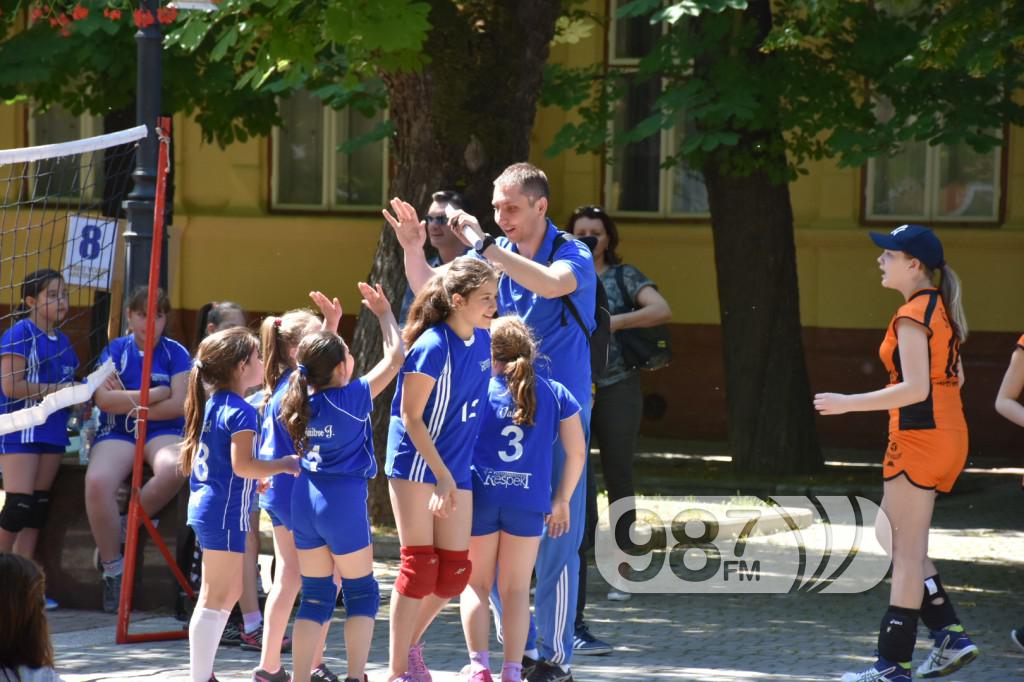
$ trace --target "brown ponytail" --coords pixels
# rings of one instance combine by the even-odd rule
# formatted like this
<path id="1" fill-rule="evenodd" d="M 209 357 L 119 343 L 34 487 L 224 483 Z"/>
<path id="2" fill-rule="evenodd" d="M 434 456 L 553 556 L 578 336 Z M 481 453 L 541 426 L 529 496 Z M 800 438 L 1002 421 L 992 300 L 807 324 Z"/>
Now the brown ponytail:
<path id="1" fill-rule="evenodd" d="M 193 366 L 190 372 L 184 408 L 185 414 L 184 440 L 180 448 L 179 465 L 181 472 L 186 476 L 190 476 L 196 448 L 199 446 L 203 430 L 207 395 L 206 386 L 216 390 L 228 387 L 234 378 L 235 368 L 249 360 L 258 347 L 256 336 L 247 328 L 236 327 L 211 334 L 200 343 Z"/>
<path id="2" fill-rule="evenodd" d="M 281 403 L 281 420 L 285 425 L 293 441 L 297 453 L 302 454 L 306 448 L 306 431 L 309 420 L 309 388 L 320 391 L 331 383 L 335 368 L 346 360 L 348 352 L 344 342 L 336 333 L 324 330 L 307 336 L 299 343 L 296 359 L 298 363 L 297 368 L 290 377 L 288 387 Z"/>
<path id="3" fill-rule="evenodd" d="M 466 298 L 486 283 L 497 279 L 497 274 L 487 262 L 467 255 L 454 259 L 444 272 L 431 278 L 421 290 L 412 303 L 403 332 L 403 339 L 406 349 L 410 347 L 426 329 L 446 319 L 451 313 L 453 296 L 457 294 Z"/>
<path id="4" fill-rule="evenodd" d="M 309 328 L 319 320 L 309 310 L 297 309 L 288 312 L 281 316 L 269 316 L 263 319 L 260 329 L 260 338 L 264 368 L 264 395 L 263 408 L 267 405 L 280 378 L 292 367 L 290 355 L 291 348 L 298 345 Z"/>
<path id="5" fill-rule="evenodd" d="M 533 360 L 536 354 L 536 344 L 528 326 L 521 318 L 514 316 L 496 318 L 491 327 L 492 357 L 494 361 L 505 363 L 503 374 L 516 407 L 513 417 L 514 424 L 533 426 L 536 410 L 536 377 L 533 365 Z"/>

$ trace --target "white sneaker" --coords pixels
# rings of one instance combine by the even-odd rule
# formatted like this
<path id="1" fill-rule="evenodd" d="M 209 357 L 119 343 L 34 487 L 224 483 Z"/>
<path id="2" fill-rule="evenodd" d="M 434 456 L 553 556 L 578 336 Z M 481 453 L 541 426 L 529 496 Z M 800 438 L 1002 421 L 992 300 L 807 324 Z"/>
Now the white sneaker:
<path id="1" fill-rule="evenodd" d="M 607 595 L 607 599 L 610 601 L 621 602 L 629 601 L 632 597 L 632 594 L 627 592 L 623 592 L 616 590 L 610 590 Z"/>
<path id="2" fill-rule="evenodd" d="M 931 635 L 934 641 L 934 646 L 927 659 L 916 671 L 918 677 L 927 678 L 941 677 L 955 672 L 978 656 L 979 650 L 962 629 L 956 631 L 948 629 L 932 631 Z"/>

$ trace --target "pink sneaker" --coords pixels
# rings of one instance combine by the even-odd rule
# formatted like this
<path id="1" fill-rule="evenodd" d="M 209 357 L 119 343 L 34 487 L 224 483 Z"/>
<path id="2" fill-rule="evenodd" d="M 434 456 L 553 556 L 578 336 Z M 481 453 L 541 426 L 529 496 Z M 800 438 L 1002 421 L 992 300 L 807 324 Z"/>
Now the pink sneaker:
<path id="1" fill-rule="evenodd" d="M 424 661 L 423 656 L 423 643 L 410 647 L 408 658 L 408 671 L 407 675 L 412 682 L 432 682 L 431 674 Z"/>

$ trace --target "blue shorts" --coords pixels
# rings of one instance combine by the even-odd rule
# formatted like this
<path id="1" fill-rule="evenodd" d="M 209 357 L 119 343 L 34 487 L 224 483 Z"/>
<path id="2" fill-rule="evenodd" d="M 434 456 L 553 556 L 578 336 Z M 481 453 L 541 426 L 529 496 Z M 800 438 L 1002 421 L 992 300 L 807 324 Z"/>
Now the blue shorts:
<path id="1" fill-rule="evenodd" d="M 227 551 L 245 554 L 247 532 L 237 529 L 226 529 L 212 526 L 199 522 L 194 522 L 189 525 L 193 528 L 200 547 L 204 550 Z"/>
<path id="2" fill-rule="evenodd" d="M 9 454 L 32 454 L 37 455 L 60 454 L 64 454 L 67 446 L 47 443 L 28 443 L 0 442 L 0 455 Z"/>
<path id="3" fill-rule="evenodd" d="M 291 513 L 292 529 L 297 549 L 314 549 L 326 545 L 333 555 L 343 555 L 360 550 L 372 544 L 372 534 L 367 510 L 368 484 L 366 478 L 338 475 L 311 475 L 304 469 L 294 483 Z"/>
<path id="4" fill-rule="evenodd" d="M 476 536 L 488 535 L 500 531 L 519 537 L 538 537 L 544 534 L 544 519 L 545 513 L 506 506 L 494 506 L 482 501 L 478 503 L 475 496 L 474 501 L 471 535 Z"/>
<path id="5" fill-rule="evenodd" d="M 278 474 L 272 477 L 272 487 L 259 496 L 259 507 L 267 512 L 274 527 L 283 526 L 290 531 L 294 530 L 291 518 L 291 501 L 294 484 L 296 478 L 290 474 Z"/>
<path id="6" fill-rule="evenodd" d="M 274 528 L 281 527 L 283 526 L 286 530 L 291 531 L 292 527 L 290 523 L 290 511 L 286 514 L 287 519 L 281 517 L 286 516 L 278 513 L 284 510 L 280 509 L 273 509 L 261 506 L 261 509 L 266 512 Z"/>
<path id="7" fill-rule="evenodd" d="M 104 441 L 114 440 L 126 442 L 134 444 L 137 439 L 131 434 L 118 431 L 111 431 L 97 436 L 93 444 L 94 445 Z M 175 429 L 159 429 L 151 431 L 147 429 L 146 444 L 159 437 L 170 435 L 178 438 L 182 438 L 182 431 Z"/>

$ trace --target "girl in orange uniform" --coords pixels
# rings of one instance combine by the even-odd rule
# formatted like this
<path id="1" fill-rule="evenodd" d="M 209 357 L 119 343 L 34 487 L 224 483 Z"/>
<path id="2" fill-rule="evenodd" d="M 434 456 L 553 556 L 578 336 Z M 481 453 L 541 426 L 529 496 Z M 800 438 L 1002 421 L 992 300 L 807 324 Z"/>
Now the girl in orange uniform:
<path id="1" fill-rule="evenodd" d="M 978 656 L 978 649 L 964 631 L 927 552 L 929 528 L 937 492 L 949 492 L 966 462 L 969 437 L 959 394 L 964 379 L 959 350 L 968 333 L 958 277 L 945 263 L 941 243 L 932 230 L 918 225 L 902 225 L 888 234 L 871 233 L 872 241 L 884 250 L 877 260 L 882 271 L 882 286 L 900 291 L 905 300 L 891 320 L 879 352 L 890 377 L 887 387 L 873 392 L 853 395 L 826 393 L 815 395 L 814 406 L 824 416 L 856 411 L 889 410 L 889 441 L 883 464 L 884 491 L 882 509 L 891 524 L 892 577 L 890 605 L 882 621 L 878 641 L 878 658 L 873 666 L 861 672 L 844 674 L 842 682 L 909 682 L 918 618 L 929 628 L 935 644 L 927 660 L 917 670 L 918 678 L 947 676 Z M 885 547 L 891 541 L 883 526 L 879 526 L 879 539 Z M 932 285 L 938 276 L 939 288 Z"/>

